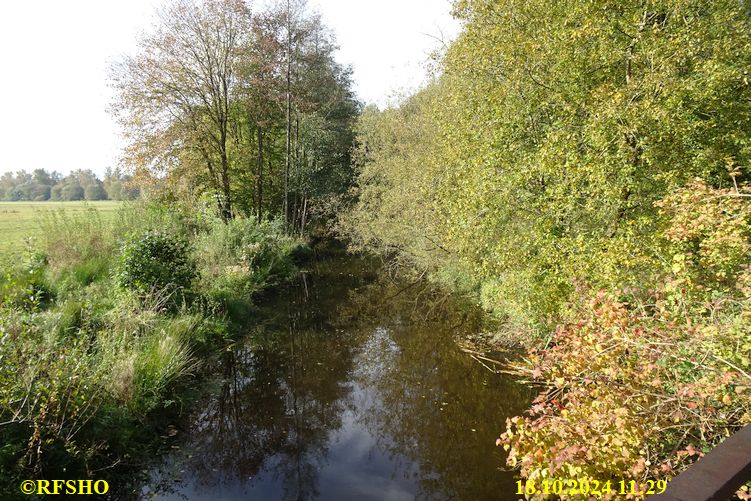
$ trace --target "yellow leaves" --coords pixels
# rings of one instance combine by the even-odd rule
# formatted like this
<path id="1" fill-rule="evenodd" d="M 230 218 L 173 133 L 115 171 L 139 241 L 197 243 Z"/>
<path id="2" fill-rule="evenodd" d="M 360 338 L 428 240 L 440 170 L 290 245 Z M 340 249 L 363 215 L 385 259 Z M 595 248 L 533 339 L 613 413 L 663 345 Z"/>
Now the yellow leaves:
<path id="1" fill-rule="evenodd" d="M 686 264 L 686 256 L 683 254 L 674 254 L 673 259 L 672 269 L 673 273 L 677 275 L 683 272 L 685 268 Z"/>
<path id="2" fill-rule="evenodd" d="M 460 4 L 469 26 L 446 58 L 447 76 L 381 120 L 371 133 L 389 140 L 371 152 L 374 177 L 393 186 L 362 197 L 358 209 L 366 221 L 379 221 L 377 240 L 422 256 L 418 265 L 430 270 L 457 263 L 481 284 L 481 303 L 520 331 L 549 332 L 561 317 L 569 319 L 554 337 L 550 350 L 531 360 L 525 373 L 557 389 L 535 404 L 546 421 L 512 419 L 501 440 L 514 466 L 524 457 L 526 474 L 567 465 L 597 477 L 633 470 L 645 474 L 649 446 L 679 439 L 671 434 L 680 425 L 710 437 L 717 429 L 733 426 L 722 416 L 748 416 L 749 396 L 716 379 L 730 369 L 712 357 L 717 356 L 743 369 L 751 364 L 741 325 L 751 323 L 747 301 L 751 298 L 751 267 L 742 272 L 751 250 L 748 239 L 751 205 L 728 189 L 715 189 L 700 179 L 675 190 L 698 174 L 729 187 L 733 179 L 725 175 L 726 149 L 739 156 L 741 140 L 718 130 L 749 121 L 747 104 L 721 101 L 733 93 L 713 95 L 717 81 L 683 81 L 698 69 L 689 64 L 701 45 L 699 35 L 679 26 L 671 39 L 645 38 L 635 56 L 633 83 L 626 89 L 622 72 L 588 74 L 595 62 L 609 68 L 623 68 L 624 39 L 579 5 L 574 12 L 546 10 L 541 2 L 513 2 L 506 10 L 525 12 L 531 24 L 512 28 L 508 17 L 498 12 L 497 3 L 465 0 Z M 426 253 L 416 230 L 393 215 L 412 214 L 455 254 L 448 258 Z M 581 441 L 594 444 L 586 459 L 554 457 L 553 447 L 574 445 Z M 612 293 L 566 305 L 574 290 L 603 287 Z M 714 60 L 701 67 L 722 71 Z M 624 295 L 640 305 L 615 301 Z M 700 109 L 715 117 L 696 119 Z M 713 127 L 723 117 L 731 119 L 722 127 Z M 654 208 L 651 202 L 669 192 Z M 616 290 L 628 283 L 630 291 Z"/>
<path id="3" fill-rule="evenodd" d="M 560 326 L 547 350 L 535 352 L 530 358 L 530 370 L 539 369 L 537 375 L 547 379 L 551 389 L 536 399 L 537 406 L 547 406 L 537 416 L 524 422 L 524 430 L 508 442 L 509 452 L 517 458 L 528 458 L 522 465 L 523 477 L 548 468 L 554 475 L 581 470 L 581 474 L 593 478 L 611 476 L 642 481 L 644 477 L 669 478 L 681 470 L 683 463 L 666 456 L 661 444 L 679 439 L 672 430 L 696 430 L 696 435 L 704 434 L 707 438 L 702 447 L 717 440 L 739 423 L 751 421 L 751 398 L 741 376 L 711 354 L 723 355 L 740 365 L 738 340 L 748 337 L 747 330 L 737 330 L 734 318 L 743 318 L 743 312 L 736 312 L 737 317 L 698 317 L 677 320 L 669 310 L 656 309 L 651 312 L 615 301 L 616 295 L 603 293 L 575 308 L 568 322 Z M 571 454 L 581 442 L 591 445 L 585 452 Z M 677 253 L 675 262 L 682 263 L 687 254 Z M 549 447 L 550 453 L 540 457 L 539 450 Z"/>

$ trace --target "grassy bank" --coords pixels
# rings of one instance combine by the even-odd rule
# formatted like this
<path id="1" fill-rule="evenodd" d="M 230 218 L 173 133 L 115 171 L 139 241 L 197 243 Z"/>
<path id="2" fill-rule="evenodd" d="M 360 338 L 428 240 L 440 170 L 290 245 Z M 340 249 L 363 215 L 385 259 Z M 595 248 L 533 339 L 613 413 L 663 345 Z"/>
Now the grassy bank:
<path id="1" fill-rule="evenodd" d="M 94 202 L 0 202 L 0 241 L 0 256 L 17 255 L 23 252 L 26 247 L 26 239 L 35 240 L 39 233 L 40 227 L 38 223 L 39 218 L 50 211 L 63 211 L 73 214 L 91 211 L 96 211 L 104 218 L 112 216 L 123 203 L 116 201 L 98 201 Z"/>
<path id="2" fill-rule="evenodd" d="M 188 216 L 170 208 L 133 206 L 121 208 L 105 216 L 95 211 L 47 213 L 41 219 L 37 250 L 25 253 L 23 261 L 6 260 L 0 268 L 0 453 L 0 494 L 15 497 L 19 478 L 102 478 L 112 473 L 108 466 L 139 467 L 139 457 L 165 434 L 163 417 L 179 410 L 192 378 L 210 354 L 230 342 L 239 324 L 246 322 L 253 296 L 266 287 L 289 276 L 295 269 L 294 258 L 305 246 L 286 236 L 275 224 L 236 219 L 226 224 L 206 214 Z"/>

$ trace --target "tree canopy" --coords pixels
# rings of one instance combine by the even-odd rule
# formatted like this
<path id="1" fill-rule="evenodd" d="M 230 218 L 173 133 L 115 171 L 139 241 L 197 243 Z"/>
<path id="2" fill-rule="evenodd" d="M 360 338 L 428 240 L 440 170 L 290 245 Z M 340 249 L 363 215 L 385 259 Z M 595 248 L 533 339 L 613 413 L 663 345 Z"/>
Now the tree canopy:
<path id="1" fill-rule="evenodd" d="M 454 268 L 482 283 L 486 305 L 502 315 L 536 329 L 552 326 L 579 279 L 597 286 L 640 284 L 647 270 L 661 257 L 653 240 L 660 221 L 654 203 L 698 176 L 717 188 L 746 180 L 751 156 L 751 106 L 748 70 L 751 59 L 751 28 L 746 5 L 736 1 L 570 2 L 461 0 L 454 4 L 455 13 L 464 23 L 464 30 L 442 59 L 442 73 L 430 86 L 392 110 L 367 109 L 359 125 L 359 183 L 356 206 L 344 223 L 361 246 L 397 249 L 426 269 Z"/>
<path id="2" fill-rule="evenodd" d="M 168 4 L 160 14 L 158 24 L 140 39 L 138 52 L 125 58 L 113 68 L 113 81 L 118 95 L 114 107 L 130 141 L 124 160 L 135 168 L 136 177 L 162 183 L 174 196 L 204 194 L 212 199 L 225 220 L 237 214 L 261 216 L 278 213 L 291 229 L 304 230 L 317 201 L 347 188 L 352 175 L 349 159 L 353 139 L 352 126 L 360 108 L 351 90 L 351 71 L 334 60 L 335 40 L 317 14 L 310 12 L 304 1 L 280 2 L 261 12 L 252 12 L 244 2 L 233 0 L 177 1 Z"/>
<path id="3" fill-rule="evenodd" d="M 440 59 L 441 72 L 427 87 L 390 109 L 366 108 L 359 122 L 356 157 L 358 176 L 348 211 L 338 219 L 341 232 L 352 239 L 354 248 L 386 253 L 440 282 L 467 292 L 499 319 L 502 332 L 530 349 L 511 370 L 541 388 L 529 411 L 508 421 L 497 443 L 509 450 L 508 465 L 518 468 L 531 487 L 556 478 L 631 479 L 637 485 L 649 479 L 670 478 L 730 434 L 751 421 L 751 322 L 751 135 L 751 13 L 748 2 L 696 0 L 609 1 L 456 0 L 453 9 L 464 30 Z M 525 492 L 528 499 L 549 499 L 548 495 L 533 488 Z M 602 499 L 619 499 L 615 488 Z M 646 492 L 637 490 L 630 497 L 642 499 Z"/>

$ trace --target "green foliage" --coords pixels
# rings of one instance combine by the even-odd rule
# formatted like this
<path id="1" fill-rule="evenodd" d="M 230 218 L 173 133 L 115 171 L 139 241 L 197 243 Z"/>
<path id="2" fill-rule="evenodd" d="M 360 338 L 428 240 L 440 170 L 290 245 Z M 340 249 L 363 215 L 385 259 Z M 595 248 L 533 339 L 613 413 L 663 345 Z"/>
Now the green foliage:
<path id="1" fill-rule="evenodd" d="M 237 216 L 263 218 L 270 216 L 285 219 L 287 231 L 303 234 L 313 218 L 320 218 L 322 201 L 346 191 L 354 180 L 350 154 L 353 143 L 353 124 L 361 108 L 354 95 L 351 69 L 335 61 L 336 43 L 319 16 L 308 9 L 304 0 L 295 0 L 261 8 L 241 2 L 168 2 L 154 29 L 146 32 L 139 39 L 138 50 L 113 67 L 117 117 L 128 132 L 129 142 L 125 151 L 129 164 L 135 167 L 138 180 L 151 192 L 193 202 L 198 198 L 216 209 L 224 220 Z M 205 68 L 205 77 L 195 81 L 191 68 Z M 222 64 L 212 64 L 210 54 L 221 54 Z"/>
<path id="2" fill-rule="evenodd" d="M 69 273 L 79 286 L 86 286 L 105 277 L 108 273 L 111 259 L 110 256 L 96 256 L 92 258 L 73 266 Z"/>
<path id="3" fill-rule="evenodd" d="M 751 259 L 751 206 L 744 193 L 734 190 L 712 190 L 699 180 L 658 202 L 666 221 L 662 236 L 664 250 L 675 257 L 665 261 L 660 287 L 643 297 L 644 292 L 615 295 L 600 293 L 575 305 L 570 318 L 555 331 L 549 350 L 533 349 L 525 363 L 516 367 L 517 372 L 544 386 L 528 416 L 512 418 L 498 443 L 510 450 L 509 465 L 519 466 L 524 477 L 539 481 L 546 477 L 646 480 L 650 478 L 670 478 L 683 469 L 693 457 L 701 455 L 734 431 L 751 422 L 751 288 Z"/>
<path id="4" fill-rule="evenodd" d="M 117 274 L 117 282 L 123 288 L 134 291 L 140 294 L 152 294 L 169 289 L 189 289 L 196 275 L 195 265 L 190 256 L 190 249 L 187 241 L 179 237 L 160 232 L 150 231 L 132 238 L 125 243 L 120 256 Z"/>
<path id="5" fill-rule="evenodd" d="M 46 262 L 45 257 L 34 252 L 28 257 L 28 262 L 20 266 L 5 265 L 5 267 L 0 267 L 0 307 L 12 307 L 33 310 L 45 300 L 49 300 L 53 294 L 44 273 Z"/>
<path id="6" fill-rule="evenodd" d="M 39 341 L 35 335 L 34 328 L 12 311 L 3 310 L 0 319 L 0 414 L 3 424 L 3 432 L 23 436 L 23 447 L 15 450 L 18 463 L 40 468 L 46 451 L 52 450 L 57 446 L 63 447 L 73 454 L 87 454 L 77 444 L 78 434 L 95 415 L 102 401 L 99 368 L 90 362 L 87 343 L 75 341 L 51 345 Z"/>
<path id="7" fill-rule="evenodd" d="M 694 449 L 705 449 L 750 420 L 748 395 L 750 207 L 748 189 L 751 143 L 747 131 L 751 129 L 751 22 L 745 2 L 694 0 L 626 1 L 456 0 L 453 8 L 464 29 L 440 60 L 441 76 L 395 109 L 365 109 L 358 126 L 358 185 L 351 195 L 351 206 L 339 219 L 339 231 L 351 239 L 353 248 L 380 252 L 454 287 L 474 287 L 477 299 L 532 349 L 529 364 L 517 369 L 546 387 L 528 416 L 515 418 L 501 442 L 510 448 L 510 462 L 527 477 L 619 479 L 671 476 L 681 469 Z"/>
<path id="8" fill-rule="evenodd" d="M 62 338 L 72 335 L 77 335 L 83 324 L 85 304 L 77 301 L 67 301 L 58 308 L 58 314 L 55 319 L 55 327 L 58 332 L 58 336 Z"/>
<path id="9" fill-rule="evenodd" d="M 657 263 L 654 235 L 660 220 L 653 203 L 697 176 L 716 187 L 729 182 L 727 165 L 747 166 L 751 161 L 751 144 L 745 131 L 751 127 L 750 83 L 746 74 L 751 58 L 751 31 L 744 6 L 736 2 L 558 2 L 504 0 L 455 2 L 455 11 L 465 28 L 442 59 L 443 74 L 424 90 L 404 101 L 398 109 L 365 110 L 358 129 L 359 184 L 353 209 L 341 222 L 358 247 L 398 253 L 416 266 L 431 271 L 448 266 L 464 270 L 477 281 L 494 283 L 483 296 L 487 308 L 529 333 L 550 331 L 560 319 L 578 280 L 604 288 L 645 285 Z M 741 166 L 736 173 L 740 182 L 749 173 Z"/>
<path id="10" fill-rule="evenodd" d="M 305 252 L 306 246 L 295 239 L 283 235 L 283 223 L 278 221 L 257 223 L 254 219 L 238 218 L 226 223 L 216 222 L 211 226 L 209 231 L 198 238 L 198 257 L 202 271 L 200 290 L 223 303 L 236 299 L 247 299 L 262 288 L 279 280 L 287 278 L 295 268 L 293 257 Z"/>
<path id="11" fill-rule="evenodd" d="M 131 180 L 130 176 L 123 175 L 119 170 L 107 170 L 104 183 L 90 170 L 77 170 L 64 177 L 59 173 L 55 171 L 51 173 L 43 169 L 36 169 L 32 174 L 22 170 L 15 173 L 8 172 L 0 176 L 0 200 L 7 201 L 63 201 L 131 200 L 137 198 L 139 192 L 128 186 Z"/>
<path id="12" fill-rule="evenodd" d="M 172 319 L 151 319 L 148 331 L 144 335 L 138 336 L 125 332 L 103 333 L 98 339 L 99 347 L 100 365 L 109 368 L 109 376 L 106 381 L 106 388 L 117 401 L 127 406 L 135 414 L 142 417 L 165 405 L 165 397 L 175 382 L 193 373 L 197 366 L 196 360 L 191 355 L 190 340 L 193 328 L 198 328 L 203 319 L 198 316 L 185 316 Z"/>
<path id="13" fill-rule="evenodd" d="M 284 235 L 282 225 L 238 218 L 226 224 L 206 213 L 193 214 L 181 206 L 129 205 L 103 219 L 96 211 L 44 213 L 41 243 L 44 253 L 31 253 L 24 264 L 4 267 L 0 276 L 0 424 L 0 492 L 16 492 L 18 479 L 68 472 L 84 475 L 95 465 L 109 466 L 143 440 L 121 427 L 150 422 L 181 399 L 184 382 L 199 369 L 198 355 L 210 354 L 235 334 L 231 321 L 248 312 L 252 294 L 294 271 L 291 255 L 302 243 Z M 201 289 L 189 290 L 199 277 Z M 173 301 L 177 289 L 183 301 Z"/>
<path id="14" fill-rule="evenodd" d="M 695 180 L 684 189 L 673 193 L 657 204 L 669 224 L 665 237 L 668 254 L 665 258 L 671 262 L 671 270 L 676 277 L 668 284 L 670 289 L 688 295 L 695 300 L 710 300 L 718 294 L 733 293 L 736 287 L 738 274 L 748 265 L 751 252 L 751 205 L 746 194 L 740 193 L 735 189 L 713 190 L 701 180 Z"/>

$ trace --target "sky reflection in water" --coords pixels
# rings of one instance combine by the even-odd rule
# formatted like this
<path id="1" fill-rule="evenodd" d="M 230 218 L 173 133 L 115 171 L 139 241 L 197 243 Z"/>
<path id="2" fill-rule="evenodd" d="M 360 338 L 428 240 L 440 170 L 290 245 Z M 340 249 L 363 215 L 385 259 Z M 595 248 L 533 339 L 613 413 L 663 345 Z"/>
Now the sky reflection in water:
<path id="1" fill-rule="evenodd" d="M 516 499 L 514 473 L 500 471 L 504 464 L 504 452 L 493 444 L 508 416 L 521 412 L 530 397 L 528 389 L 489 372 L 458 350 L 451 337 L 478 329 L 476 314 L 456 307 L 420 286 L 406 287 L 383 278 L 372 264 L 359 258 L 320 263 L 297 285 L 280 292 L 263 306 L 261 325 L 254 327 L 248 338 L 219 362 L 216 390 L 191 419 L 177 450 L 151 473 L 152 481 L 143 490 L 145 498 L 202 500 L 347 499 Z"/>

